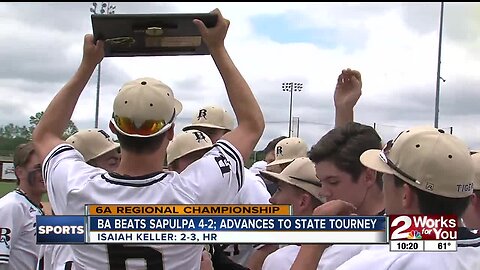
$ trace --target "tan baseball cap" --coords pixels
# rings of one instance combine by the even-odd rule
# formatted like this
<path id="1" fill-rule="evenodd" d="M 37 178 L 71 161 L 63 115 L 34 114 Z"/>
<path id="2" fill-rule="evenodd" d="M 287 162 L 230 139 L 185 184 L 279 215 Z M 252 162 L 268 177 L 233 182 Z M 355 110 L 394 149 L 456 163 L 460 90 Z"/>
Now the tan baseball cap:
<path id="1" fill-rule="evenodd" d="M 322 196 L 321 183 L 316 176 L 315 165 L 309 158 L 305 157 L 301 157 L 296 159 L 284 169 L 281 173 L 277 173 L 266 171 L 260 171 L 260 174 L 265 178 L 273 182 L 283 181 L 284 182 L 297 187 L 304 190 L 312 195 L 316 198 L 325 203 L 325 196 Z"/>
<path id="2" fill-rule="evenodd" d="M 308 147 L 306 143 L 300 138 L 296 137 L 289 137 L 279 141 L 275 147 L 275 160 L 266 165 L 267 167 L 286 163 L 290 162 L 297 158 L 303 157 L 307 157 Z"/>
<path id="3" fill-rule="evenodd" d="M 404 131 L 394 140 L 387 143 L 383 150 L 368 150 L 363 153 L 360 158 L 361 163 L 367 167 L 383 173 L 392 174 L 398 177 L 407 183 L 421 190 L 441 196 L 452 198 L 462 198 L 470 196 L 473 192 L 474 170 L 474 165 L 468 148 L 465 143 L 456 137 L 446 133 L 442 130 L 436 129 L 432 127 L 416 127 Z"/>
<path id="4" fill-rule="evenodd" d="M 473 186 L 474 190 L 480 190 L 480 153 L 476 153 L 472 155 L 471 156 L 474 163 L 475 173 L 474 185 Z"/>
<path id="5" fill-rule="evenodd" d="M 125 83 L 118 93 L 114 101 L 113 110 L 113 117 L 111 121 L 117 131 L 127 136 L 140 137 L 150 137 L 155 136 L 164 132 L 170 128 L 176 117 L 182 110 L 182 105 L 179 101 L 175 99 L 172 89 L 168 86 L 160 81 L 152 78 L 141 78 Z"/>
<path id="6" fill-rule="evenodd" d="M 175 160 L 195 151 L 212 148 L 213 145 L 209 137 L 204 133 L 200 131 L 196 130 L 187 130 L 189 131 L 184 131 L 179 134 L 171 141 L 167 147 L 167 164 L 171 164 Z"/>
<path id="7" fill-rule="evenodd" d="M 112 138 L 105 131 L 101 129 L 88 129 L 84 130 L 81 130 L 71 136 L 65 141 L 70 144 L 78 151 L 83 155 L 85 162 L 87 162 L 100 156 L 108 152 L 119 148 L 120 146 L 118 143 L 114 142 Z"/>
<path id="8" fill-rule="evenodd" d="M 186 126 L 182 129 L 183 131 L 191 129 L 195 129 L 199 127 L 213 128 L 218 129 L 224 129 L 229 131 L 233 130 L 234 126 L 234 120 L 232 116 L 223 108 L 219 106 L 207 106 L 198 110 L 195 114 L 192 119 L 192 123 L 190 125 Z"/>

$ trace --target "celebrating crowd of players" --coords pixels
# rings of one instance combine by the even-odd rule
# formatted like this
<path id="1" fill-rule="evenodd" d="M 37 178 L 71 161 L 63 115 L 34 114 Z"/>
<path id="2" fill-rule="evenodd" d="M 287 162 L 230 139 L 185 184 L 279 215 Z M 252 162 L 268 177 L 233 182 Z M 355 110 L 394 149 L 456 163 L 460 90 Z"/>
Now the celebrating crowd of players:
<path id="1" fill-rule="evenodd" d="M 265 160 L 257 162 L 248 170 L 244 165 L 263 134 L 265 124 L 262 112 L 249 86 L 235 66 L 223 44 L 230 22 L 215 10 L 219 20 L 214 28 L 206 28 L 201 21 L 195 20 L 221 76 L 237 122 L 223 107 L 207 106 L 197 110 L 190 125 L 183 128 L 181 134 L 174 134 L 175 119 L 183 108 L 170 87 L 153 78 L 141 78 L 125 83 L 114 100 L 110 129 L 117 136 L 119 143 L 115 143 L 105 131 L 97 129 L 82 130 L 65 141 L 61 138 L 79 98 L 97 65 L 102 61 L 104 54 L 103 41 L 94 42 L 92 35 L 85 35 L 82 61 L 77 71 L 51 101 L 33 135 L 33 141 L 19 146 L 14 155 L 15 173 L 18 179 L 18 188 L 0 199 L 0 270 L 59 269 L 164 269 L 168 270 L 225 269 L 277 270 L 286 269 L 438 269 L 467 270 L 480 269 L 480 188 L 480 159 L 478 155 L 471 156 L 468 147 L 459 138 L 432 127 L 415 127 L 404 131 L 396 138 L 385 143 L 372 127 L 354 122 L 354 108 L 361 95 L 362 81 L 359 71 L 345 69 L 339 75 L 334 95 L 335 111 L 335 128 L 325 134 L 319 134 L 319 140 L 310 150 L 302 139 L 294 137 L 280 137 L 272 140 L 265 149 Z M 258 243 L 254 245 L 219 244 L 206 246 L 202 245 L 58 245 L 40 246 L 36 244 L 36 215 L 44 215 L 40 197 L 47 191 L 53 215 L 82 215 L 87 204 L 291 204 L 295 215 L 330 215 L 449 214 L 459 216 L 458 251 L 443 253 L 390 252 L 385 245 L 275 245 Z"/>

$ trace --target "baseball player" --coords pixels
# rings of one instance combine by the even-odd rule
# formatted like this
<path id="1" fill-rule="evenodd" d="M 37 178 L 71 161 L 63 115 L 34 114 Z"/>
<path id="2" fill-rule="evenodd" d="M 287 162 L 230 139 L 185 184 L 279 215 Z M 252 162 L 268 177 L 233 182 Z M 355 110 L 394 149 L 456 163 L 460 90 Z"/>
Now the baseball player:
<path id="1" fill-rule="evenodd" d="M 87 129 L 85 130 L 81 130 L 66 139 L 66 142 L 72 145 L 83 156 L 86 163 L 92 166 L 104 169 L 108 172 L 113 172 L 118 166 L 120 161 L 119 144 L 114 142 L 108 133 L 101 129 Z M 73 269 L 73 252 L 70 245 L 42 245 L 40 249 L 41 258 L 40 258 L 37 270 L 66 270 Z"/>
<path id="2" fill-rule="evenodd" d="M 42 172 L 46 180 L 48 192 L 53 210 L 58 215 L 83 215 L 85 204 L 119 203 L 126 204 L 213 204 L 230 203 L 243 185 L 243 158 L 248 157 L 261 136 L 265 125 L 262 113 L 253 94 L 226 51 L 224 41 L 229 23 L 218 10 L 212 12 L 218 17 L 216 26 L 208 28 L 199 20 L 194 20 L 224 80 L 228 96 L 237 117 L 238 126 L 218 140 L 210 151 L 180 174 L 173 172 L 163 172 L 163 165 L 168 143 L 173 137 L 174 122 L 182 107 L 169 86 L 153 78 L 142 78 L 125 83 L 115 97 L 110 127 L 119 139 L 122 156 L 119 166 L 112 174 L 88 165 L 81 154 L 70 145 L 61 140 L 61 135 L 71 116 L 79 97 L 98 63 L 104 58 L 103 41 L 94 42 L 93 35 L 85 35 L 83 59 L 78 70 L 68 83 L 62 88 L 49 105 L 34 132 L 33 139 L 40 158 L 43 162 Z M 130 269 L 145 269 L 145 264 L 152 269 L 199 269 L 203 246 L 193 245 L 137 245 L 133 246 L 115 245 L 74 245 L 75 269 L 126 269 L 126 260 Z"/>
<path id="3" fill-rule="evenodd" d="M 18 187 L 12 191 L 0 198 L 0 270 L 12 270 L 35 269 L 38 260 L 39 248 L 36 244 L 36 215 L 44 215 L 42 210 L 41 197 L 46 191 L 44 180 L 41 173 L 41 162 L 32 142 L 19 145 L 14 152 L 14 160 L 13 160 Z"/>
<path id="4" fill-rule="evenodd" d="M 456 137 L 441 130 L 430 127 L 415 127 L 404 131 L 395 139 L 388 142 L 382 150 L 368 150 L 361 155 L 360 160 L 365 166 L 383 173 L 386 214 L 410 214 L 451 215 L 462 216 L 468 206 L 473 190 L 473 185 L 475 174 L 474 164 L 468 148 L 464 142 Z M 460 222 L 457 237 L 457 243 L 458 247 L 456 252 L 423 252 L 419 253 L 405 252 L 390 252 L 388 246 L 381 245 L 365 249 L 336 269 L 340 270 L 358 269 L 367 269 L 371 270 L 382 269 L 396 270 L 401 269 L 452 269 L 461 270 L 480 269 L 480 262 L 478 258 L 480 254 L 480 237 L 468 229 Z M 307 245 L 302 247 L 292 268 L 305 270 L 316 269 L 320 255 L 326 250 L 326 245 Z M 315 213 L 322 215 L 327 213 L 320 210 Z"/>
<path id="5" fill-rule="evenodd" d="M 211 140 L 214 143 L 222 136 L 233 129 L 234 123 L 233 119 L 225 109 L 218 106 L 206 106 L 198 110 L 192 118 L 192 123 L 183 128 L 184 132 L 192 129 L 199 130 L 206 134 Z M 244 168 L 245 181 L 243 186 L 234 200 L 236 203 L 243 204 L 269 204 L 269 199 L 271 196 L 267 189 L 264 181 L 259 177 L 254 174 L 248 169 Z M 232 260 L 242 265 L 246 265 L 249 257 L 254 251 L 254 247 L 261 247 L 256 245 L 254 246 L 251 245 L 225 244 L 224 247 L 227 254 Z"/>

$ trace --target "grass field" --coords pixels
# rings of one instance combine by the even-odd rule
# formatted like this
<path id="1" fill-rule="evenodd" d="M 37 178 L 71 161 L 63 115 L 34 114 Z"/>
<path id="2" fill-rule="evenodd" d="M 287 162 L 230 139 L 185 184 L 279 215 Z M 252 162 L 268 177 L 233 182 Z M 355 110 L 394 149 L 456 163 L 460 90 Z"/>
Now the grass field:
<path id="1" fill-rule="evenodd" d="M 17 181 L 13 181 L 11 182 L 0 182 L 0 197 L 2 197 L 9 192 L 13 190 L 17 187 L 16 182 Z M 48 198 L 46 194 L 45 194 L 42 199 L 42 201 L 47 202 L 48 202 Z"/>

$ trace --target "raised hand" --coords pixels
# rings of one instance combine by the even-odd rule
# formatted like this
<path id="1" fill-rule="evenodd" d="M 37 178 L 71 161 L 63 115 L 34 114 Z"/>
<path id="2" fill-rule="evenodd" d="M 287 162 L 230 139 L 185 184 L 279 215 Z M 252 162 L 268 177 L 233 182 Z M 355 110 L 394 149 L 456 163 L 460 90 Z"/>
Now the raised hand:
<path id="1" fill-rule="evenodd" d="M 97 40 L 96 44 L 92 34 L 88 34 L 84 36 L 83 57 L 82 62 L 84 62 L 92 65 L 96 65 L 102 61 L 104 57 L 104 41 Z"/>
<path id="2" fill-rule="evenodd" d="M 213 50 L 224 47 L 224 40 L 226 36 L 230 23 L 230 21 L 224 18 L 218 8 L 214 10 L 209 13 L 217 15 L 217 22 L 214 28 L 207 28 L 204 23 L 200 20 L 194 18 L 193 22 L 198 28 L 201 34 L 203 40 L 210 50 Z"/>
<path id="3" fill-rule="evenodd" d="M 213 264 L 211 259 L 211 255 L 208 251 L 204 250 L 202 253 L 201 262 L 200 270 L 213 270 Z"/>
<path id="4" fill-rule="evenodd" d="M 362 93 L 362 81 L 360 72 L 355 70 L 347 69 L 342 71 L 342 72 L 338 77 L 334 95 L 335 106 L 337 109 L 342 108 L 349 109 L 353 109 L 360 97 Z"/>

